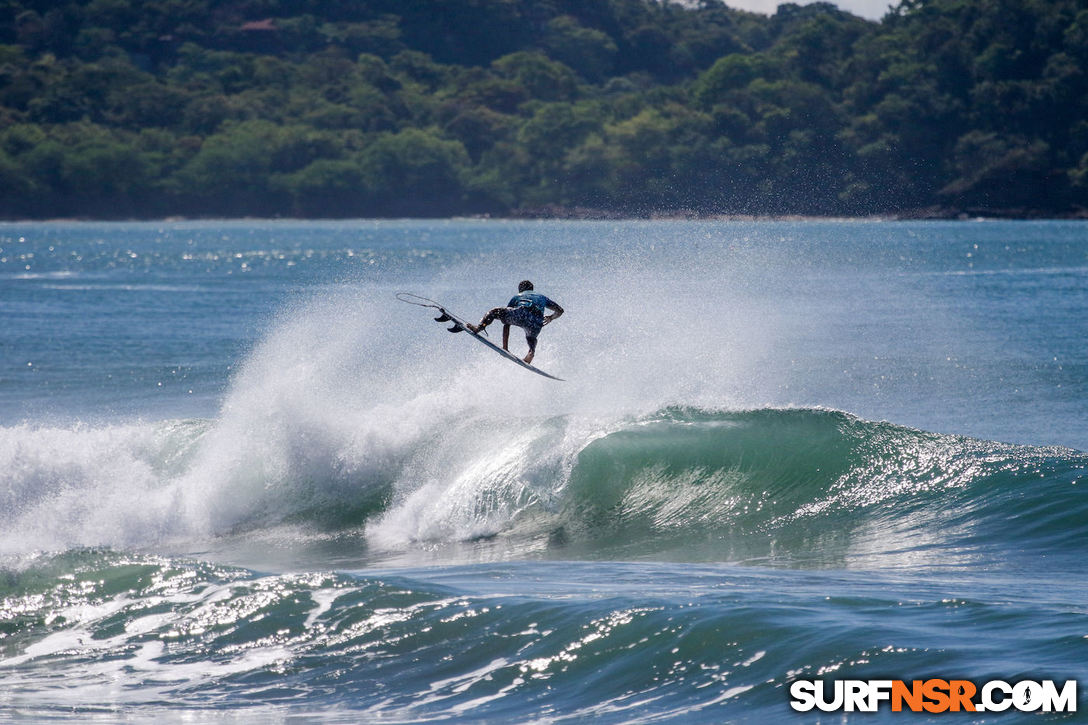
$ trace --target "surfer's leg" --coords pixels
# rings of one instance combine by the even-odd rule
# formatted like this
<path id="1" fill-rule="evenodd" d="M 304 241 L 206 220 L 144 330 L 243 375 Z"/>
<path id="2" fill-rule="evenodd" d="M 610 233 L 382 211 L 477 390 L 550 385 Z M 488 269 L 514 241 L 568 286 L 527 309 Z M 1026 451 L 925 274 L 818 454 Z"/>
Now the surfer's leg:
<path id="1" fill-rule="evenodd" d="M 535 355 L 535 350 L 538 339 L 536 335 L 531 333 L 528 329 L 526 332 L 526 340 L 529 347 L 528 353 L 523 361 L 530 365 Z"/>
<path id="2" fill-rule="evenodd" d="M 503 327 L 502 344 L 503 350 L 508 350 L 508 343 L 509 339 L 510 325 L 504 323 Z"/>
<path id="3" fill-rule="evenodd" d="M 502 319 L 509 308 L 503 307 L 496 307 L 487 312 L 478 325 L 469 325 L 470 331 L 477 333 L 485 329 L 489 324 L 497 319 Z"/>

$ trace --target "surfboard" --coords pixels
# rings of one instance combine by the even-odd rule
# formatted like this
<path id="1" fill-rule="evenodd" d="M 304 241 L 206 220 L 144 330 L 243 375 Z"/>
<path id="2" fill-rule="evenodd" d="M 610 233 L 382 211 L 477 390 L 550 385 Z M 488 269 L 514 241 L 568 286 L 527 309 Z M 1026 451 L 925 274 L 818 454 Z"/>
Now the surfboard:
<path id="1" fill-rule="evenodd" d="M 560 381 L 564 380 L 548 373 L 528 363 L 487 339 L 484 335 L 472 331 L 465 320 L 450 311 L 439 303 L 410 293 L 397 293 L 397 298 L 402 301 L 421 306 L 431 307 L 439 311 L 440 315 L 433 320 L 442 323 L 449 322 L 453 324 L 447 330 L 452 333 L 466 332 L 473 338 L 512 362 L 534 373 L 553 380 Z M 414 299 L 404 299 L 409 296 Z"/>

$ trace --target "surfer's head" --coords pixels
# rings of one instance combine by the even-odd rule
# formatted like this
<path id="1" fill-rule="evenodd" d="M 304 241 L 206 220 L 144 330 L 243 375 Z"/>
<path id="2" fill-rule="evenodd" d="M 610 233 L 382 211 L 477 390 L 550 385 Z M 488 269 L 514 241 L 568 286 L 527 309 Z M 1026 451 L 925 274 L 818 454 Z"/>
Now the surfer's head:
<path id="1" fill-rule="evenodd" d="M 524 280 L 519 283 L 518 288 L 519 293 L 533 290 L 534 288 L 533 283 L 528 280 Z"/>

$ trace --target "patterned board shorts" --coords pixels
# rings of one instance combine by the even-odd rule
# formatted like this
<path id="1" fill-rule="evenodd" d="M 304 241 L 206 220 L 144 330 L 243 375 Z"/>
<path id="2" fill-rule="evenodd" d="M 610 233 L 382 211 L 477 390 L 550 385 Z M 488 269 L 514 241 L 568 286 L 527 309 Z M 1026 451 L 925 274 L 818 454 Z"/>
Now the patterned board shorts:
<path id="1" fill-rule="evenodd" d="M 543 317 L 535 314 L 527 307 L 521 307 L 513 308 L 508 307 L 493 309 L 494 317 L 505 325 L 517 326 L 524 329 L 526 338 L 530 345 L 534 346 L 539 333 L 543 326 L 544 321 Z"/>

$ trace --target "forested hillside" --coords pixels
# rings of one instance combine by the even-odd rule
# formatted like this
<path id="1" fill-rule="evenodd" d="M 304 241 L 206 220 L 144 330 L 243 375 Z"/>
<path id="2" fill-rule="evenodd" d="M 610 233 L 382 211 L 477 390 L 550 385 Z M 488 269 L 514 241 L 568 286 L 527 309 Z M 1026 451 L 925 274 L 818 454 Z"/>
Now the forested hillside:
<path id="1" fill-rule="evenodd" d="M 0 217 L 312 216 L 435 216 L 585 208 L 616 214 L 1074 214 L 1088 206 L 1088 0 L 906 0 L 877 24 L 824 5 L 783 5 L 772 18 L 733 10 L 716 0 L 705 0 L 696 7 L 641 0 L 0 0 Z"/>

